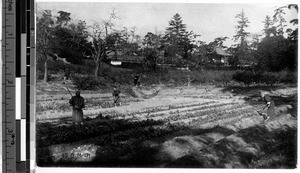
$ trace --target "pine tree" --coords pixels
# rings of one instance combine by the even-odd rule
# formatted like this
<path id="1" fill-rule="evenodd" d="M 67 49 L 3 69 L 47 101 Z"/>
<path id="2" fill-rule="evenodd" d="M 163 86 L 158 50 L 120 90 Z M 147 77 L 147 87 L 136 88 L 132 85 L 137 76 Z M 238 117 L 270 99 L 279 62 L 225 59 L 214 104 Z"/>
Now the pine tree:
<path id="1" fill-rule="evenodd" d="M 285 5 L 284 7 L 280 7 L 275 10 L 275 14 L 273 16 L 273 22 L 277 24 L 277 31 L 278 35 L 279 35 L 283 36 L 284 32 L 284 27 L 288 26 L 285 24 L 286 22 L 285 18 L 282 16 L 287 13 L 284 12 Z"/>
<path id="2" fill-rule="evenodd" d="M 245 29 L 249 26 L 248 24 L 250 23 L 248 19 L 245 15 L 244 11 L 242 9 L 242 12 L 236 15 L 236 16 L 234 17 L 239 19 L 238 21 L 238 25 L 235 27 L 237 28 L 236 33 L 237 31 L 236 35 L 234 35 L 235 40 L 236 42 L 239 38 L 241 40 L 240 42 L 240 46 L 243 47 L 245 46 L 246 42 L 245 40 L 248 35 L 249 37 L 249 32 L 246 32 Z"/>
<path id="3" fill-rule="evenodd" d="M 238 44 L 237 45 L 235 53 L 235 58 L 238 62 L 243 63 L 249 63 L 251 57 L 249 53 L 248 46 L 246 40 L 250 33 L 248 32 L 246 32 L 246 28 L 250 25 L 247 25 L 250 23 L 248 19 L 245 15 L 244 11 L 242 10 L 243 11 L 235 16 L 238 20 L 238 25 L 236 26 L 237 30 L 236 31 L 236 35 L 232 36 L 236 39 L 234 40 L 237 41 L 240 39 L 240 43 Z"/>
<path id="4" fill-rule="evenodd" d="M 267 38 L 270 37 L 271 34 L 276 35 L 276 27 L 272 26 L 274 24 L 271 18 L 270 16 L 269 18 L 268 14 L 263 22 L 264 24 L 264 28 L 263 30 Z"/>
<path id="5" fill-rule="evenodd" d="M 169 26 L 166 29 L 164 38 L 164 42 L 166 53 L 170 56 L 174 56 L 178 55 L 181 56 L 186 59 L 189 55 L 189 51 L 193 48 L 193 39 L 197 37 L 192 31 L 188 32 L 186 28 L 186 24 L 183 24 L 183 21 L 181 16 L 177 13 L 176 13 L 169 22 Z"/>

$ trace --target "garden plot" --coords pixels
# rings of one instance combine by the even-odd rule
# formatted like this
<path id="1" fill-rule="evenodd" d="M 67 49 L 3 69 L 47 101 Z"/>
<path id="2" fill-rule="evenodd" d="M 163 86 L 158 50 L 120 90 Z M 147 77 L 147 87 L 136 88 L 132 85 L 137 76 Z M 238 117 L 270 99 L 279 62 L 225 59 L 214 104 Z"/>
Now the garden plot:
<path id="1" fill-rule="evenodd" d="M 257 129 L 266 131 L 264 135 L 271 134 L 280 142 L 278 135 L 272 132 L 283 128 L 292 130 L 297 128 L 297 119 L 289 114 L 290 102 L 279 106 L 287 109 L 282 109 L 281 114 L 270 122 L 263 124 L 263 118 L 256 113 L 264 103 L 260 101 L 256 104 L 249 104 L 245 98 L 251 95 L 224 92 L 222 88 L 213 88 L 207 92 L 204 87 L 182 87 L 168 88 L 159 86 L 143 91 L 143 87 L 135 88 L 141 95 L 137 97 L 126 93 L 122 93 L 122 101 L 126 103 L 119 107 L 110 106 L 112 102 L 111 93 L 103 93 L 83 92 L 83 96 L 86 100 L 86 108 L 84 109 L 85 119 L 84 125 L 74 126 L 71 121 L 71 110 L 68 104 L 68 96 L 59 93 L 51 95 L 58 100 L 49 100 L 42 97 L 37 101 L 40 107 L 37 113 L 37 141 L 39 153 L 47 153 L 38 156 L 39 164 L 44 166 L 51 165 L 61 165 L 68 166 L 85 165 L 89 166 L 93 165 L 113 167 L 117 166 L 132 167 L 144 166 L 149 167 L 175 167 L 179 165 L 193 168 L 192 163 L 200 167 L 237 167 L 241 168 L 253 166 L 260 157 L 258 153 L 264 153 L 260 147 L 271 143 L 267 141 L 258 141 L 254 138 L 251 145 L 245 138 L 250 134 L 240 133 L 244 130 L 249 129 L 257 136 Z M 222 156 L 222 152 L 231 151 L 230 157 L 237 159 L 228 163 Z M 230 144 L 240 146 L 235 149 L 226 148 Z M 244 160 L 248 153 L 250 160 Z M 257 142 L 264 142 L 264 144 L 254 144 Z M 104 102 L 108 106 L 101 106 Z M 224 143 L 225 148 L 220 147 Z M 203 159 L 208 162 L 202 163 Z M 252 96 L 254 91 L 250 91 Z M 296 93 L 295 89 L 292 94 Z"/>

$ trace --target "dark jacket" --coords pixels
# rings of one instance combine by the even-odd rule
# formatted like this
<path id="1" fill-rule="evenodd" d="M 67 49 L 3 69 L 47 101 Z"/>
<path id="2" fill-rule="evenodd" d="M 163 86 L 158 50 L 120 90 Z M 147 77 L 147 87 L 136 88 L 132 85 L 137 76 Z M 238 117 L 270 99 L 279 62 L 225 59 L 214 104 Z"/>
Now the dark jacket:
<path id="1" fill-rule="evenodd" d="M 71 106 L 73 106 L 73 109 L 81 109 L 85 107 L 84 100 L 84 98 L 80 96 L 79 97 L 75 96 L 74 96 L 70 99 L 69 104 L 70 102 Z"/>

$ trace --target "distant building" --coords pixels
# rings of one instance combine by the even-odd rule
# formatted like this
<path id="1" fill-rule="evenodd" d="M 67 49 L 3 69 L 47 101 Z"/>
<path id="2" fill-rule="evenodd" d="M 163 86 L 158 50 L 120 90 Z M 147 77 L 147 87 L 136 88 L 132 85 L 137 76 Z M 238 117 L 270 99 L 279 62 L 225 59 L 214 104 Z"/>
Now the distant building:
<path id="1" fill-rule="evenodd" d="M 135 55 L 137 54 L 131 55 L 126 55 L 124 54 L 120 51 L 114 51 L 116 52 L 111 52 L 107 54 L 107 57 L 105 61 L 111 65 L 118 67 L 125 68 L 129 68 L 133 69 L 134 68 L 142 67 L 145 62 L 145 58 L 143 56 Z"/>
<path id="2" fill-rule="evenodd" d="M 221 47 L 214 47 L 212 52 L 208 52 L 208 55 L 212 63 L 215 64 L 222 66 L 229 66 L 228 59 L 233 56 L 232 54 L 228 53 L 220 48 Z"/>

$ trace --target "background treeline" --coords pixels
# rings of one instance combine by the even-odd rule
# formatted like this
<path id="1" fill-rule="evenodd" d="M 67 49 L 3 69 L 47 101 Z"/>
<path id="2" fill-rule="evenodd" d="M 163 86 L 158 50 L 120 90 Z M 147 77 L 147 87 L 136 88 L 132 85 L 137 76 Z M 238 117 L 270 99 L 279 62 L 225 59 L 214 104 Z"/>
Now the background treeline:
<path id="1" fill-rule="evenodd" d="M 201 41 L 201 36 L 192 31 L 188 31 L 180 15 L 176 13 L 169 22 L 169 26 L 162 32 L 148 32 L 143 38 L 136 34 L 136 28 L 116 28 L 113 23 L 120 18 L 113 10 L 108 19 L 95 22 L 91 25 L 87 25 L 85 21 L 70 18 L 70 13 L 63 11 L 53 12 L 49 10 L 39 11 L 37 15 L 37 70 L 38 78 L 47 82 L 51 80 L 61 80 L 67 75 L 79 89 L 95 89 L 109 86 L 113 84 L 132 84 L 133 74 L 142 73 L 141 82 L 148 85 L 160 83 L 181 85 L 189 83 L 218 84 L 226 85 L 234 81 L 248 86 L 252 84 L 263 84 L 272 85 L 278 83 L 295 83 L 297 78 L 298 34 L 298 19 L 286 21 L 283 15 L 289 10 L 298 10 L 298 6 L 292 4 L 277 8 L 272 16 L 266 16 L 261 35 L 253 35 L 246 31 L 250 23 L 243 9 L 237 16 L 236 34 L 231 37 L 238 43 L 228 48 L 222 44 L 230 37 L 218 37 L 212 42 L 208 43 Z M 137 57 L 143 60 L 136 64 L 137 68 L 119 68 L 109 65 L 109 56 L 113 53 L 121 56 Z M 216 45 L 234 56 L 228 59 L 229 66 L 224 68 L 222 64 L 213 63 L 210 53 Z M 292 28 L 287 28 L 287 22 L 293 24 Z M 184 70 L 183 67 L 189 67 L 190 70 Z"/>

